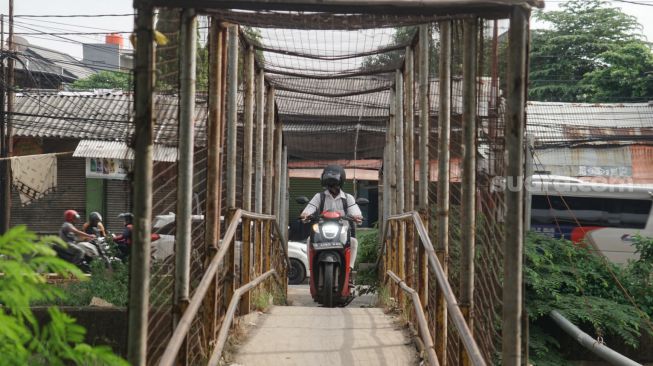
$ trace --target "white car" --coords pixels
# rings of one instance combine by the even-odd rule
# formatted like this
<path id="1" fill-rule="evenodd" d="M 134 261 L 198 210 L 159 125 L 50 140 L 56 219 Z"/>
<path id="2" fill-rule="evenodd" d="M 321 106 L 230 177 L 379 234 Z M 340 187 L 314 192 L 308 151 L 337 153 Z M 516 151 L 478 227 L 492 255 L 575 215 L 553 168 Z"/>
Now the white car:
<path id="1" fill-rule="evenodd" d="M 309 275 L 309 267 L 307 253 L 307 244 L 304 242 L 288 241 L 288 254 L 291 266 L 288 270 L 288 278 L 289 284 L 301 284 Z"/>

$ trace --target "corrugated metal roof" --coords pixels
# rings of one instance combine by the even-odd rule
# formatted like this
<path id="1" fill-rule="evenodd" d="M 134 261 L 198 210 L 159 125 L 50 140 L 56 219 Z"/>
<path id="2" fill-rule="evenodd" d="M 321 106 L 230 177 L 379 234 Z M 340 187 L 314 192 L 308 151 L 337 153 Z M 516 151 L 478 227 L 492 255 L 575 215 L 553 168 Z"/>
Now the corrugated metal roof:
<path id="1" fill-rule="evenodd" d="M 535 138 L 536 146 L 599 144 L 617 144 L 650 143 L 653 138 L 653 105 L 645 103 L 599 104 L 528 102 L 527 107 L 527 133 Z"/>
<path id="2" fill-rule="evenodd" d="M 134 152 L 126 143 L 117 141 L 85 140 L 81 140 L 73 153 L 73 157 L 83 157 L 121 159 L 130 160 L 134 160 Z M 177 148 L 155 144 L 153 148 L 153 161 L 177 162 Z"/>
<path id="3" fill-rule="evenodd" d="M 16 97 L 16 108 L 13 115 L 14 131 L 15 136 L 73 138 L 86 139 L 128 141 L 134 133 L 134 127 L 132 118 L 133 108 L 131 95 L 106 95 L 92 96 L 70 95 L 23 95 Z M 158 95 L 156 99 L 155 116 L 156 120 L 155 133 L 155 143 L 170 145 L 175 145 L 177 140 L 177 130 L 178 100 L 176 96 Z M 196 130 L 196 142 L 197 146 L 204 146 L 206 139 L 206 133 L 205 129 L 207 115 L 206 102 L 198 100 L 195 110 Z"/>

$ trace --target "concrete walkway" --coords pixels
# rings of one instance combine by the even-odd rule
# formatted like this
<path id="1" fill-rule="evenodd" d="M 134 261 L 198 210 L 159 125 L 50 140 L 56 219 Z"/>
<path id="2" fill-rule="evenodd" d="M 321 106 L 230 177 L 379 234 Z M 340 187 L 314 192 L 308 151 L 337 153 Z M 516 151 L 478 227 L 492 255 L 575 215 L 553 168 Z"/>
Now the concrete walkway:
<path id="1" fill-rule="evenodd" d="M 354 302 L 346 308 L 323 308 L 314 306 L 312 301 L 306 302 L 308 286 L 294 286 L 289 289 L 289 298 L 295 306 L 276 306 L 258 319 L 256 328 L 251 330 L 245 343 L 238 348 L 235 358 L 235 364 L 246 366 L 287 365 L 335 366 L 392 365 L 417 365 L 416 351 L 410 340 L 393 323 L 393 318 L 383 313 L 382 309 L 356 306 Z M 366 302 L 364 298 L 358 301 Z"/>

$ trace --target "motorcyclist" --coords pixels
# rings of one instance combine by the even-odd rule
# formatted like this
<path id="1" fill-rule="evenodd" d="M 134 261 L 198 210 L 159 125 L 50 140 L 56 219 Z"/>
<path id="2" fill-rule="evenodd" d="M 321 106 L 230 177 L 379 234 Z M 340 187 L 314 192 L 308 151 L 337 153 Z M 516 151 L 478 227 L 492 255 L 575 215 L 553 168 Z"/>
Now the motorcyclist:
<path id="1" fill-rule="evenodd" d="M 123 218 L 124 222 L 124 228 L 122 234 L 113 236 L 114 243 L 116 244 L 121 253 L 121 258 L 126 258 L 129 254 L 132 241 L 133 219 L 133 213 L 122 213 L 117 217 Z"/>
<path id="2" fill-rule="evenodd" d="M 59 253 L 60 256 L 76 265 L 82 263 L 84 256 L 84 250 L 76 244 L 79 238 L 85 240 L 92 240 L 96 235 L 88 234 L 75 228 L 75 224 L 80 218 L 79 214 L 74 210 L 66 210 L 64 213 L 64 222 L 60 228 L 59 232 L 59 236 L 63 241 L 67 243 L 67 248 L 62 248 L 58 246 L 55 246 L 55 250 Z"/>
<path id="3" fill-rule="evenodd" d="M 344 192 L 342 189 L 346 178 L 345 169 L 338 165 L 329 165 L 323 171 L 321 177 L 321 183 L 325 190 L 324 192 L 316 193 L 300 214 L 300 218 L 305 221 L 318 210 L 330 210 L 339 212 L 342 217 L 349 216 L 359 225 L 363 220 L 362 213 L 353 196 Z M 350 268 L 353 269 L 356 260 L 357 250 L 357 239 L 353 236 L 354 232 L 352 229 L 352 236 L 350 240 L 350 249 L 351 253 L 350 264 Z"/>
<path id="4" fill-rule="evenodd" d="M 89 221 L 83 224 L 82 230 L 86 233 L 95 235 L 99 237 L 106 237 L 106 232 L 104 227 L 102 223 L 102 217 L 100 213 L 96 212 L 92 212 L 89 216 Z"/>

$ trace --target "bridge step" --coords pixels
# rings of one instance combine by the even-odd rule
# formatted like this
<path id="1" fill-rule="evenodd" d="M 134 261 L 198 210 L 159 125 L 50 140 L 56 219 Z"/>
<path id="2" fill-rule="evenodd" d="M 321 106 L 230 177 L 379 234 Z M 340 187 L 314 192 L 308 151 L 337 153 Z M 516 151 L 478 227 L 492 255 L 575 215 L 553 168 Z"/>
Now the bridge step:
<path id="1" fill-rule="evenodd" d="M 378 308 L 340 308 L 294 307 L 273 307 L 270 312 L 260 317 L 258 327 L 250 332 L 248 339 L 238 350 L 235 358 L 236 364 L 245 366 L 290 365 L 333 366 L 340 365 L 346 366 L 389 365 L 417 365 L 417 357 L 415 348 L 405 334 L 393 324 L 393 318 L 385 314 Z"/>

